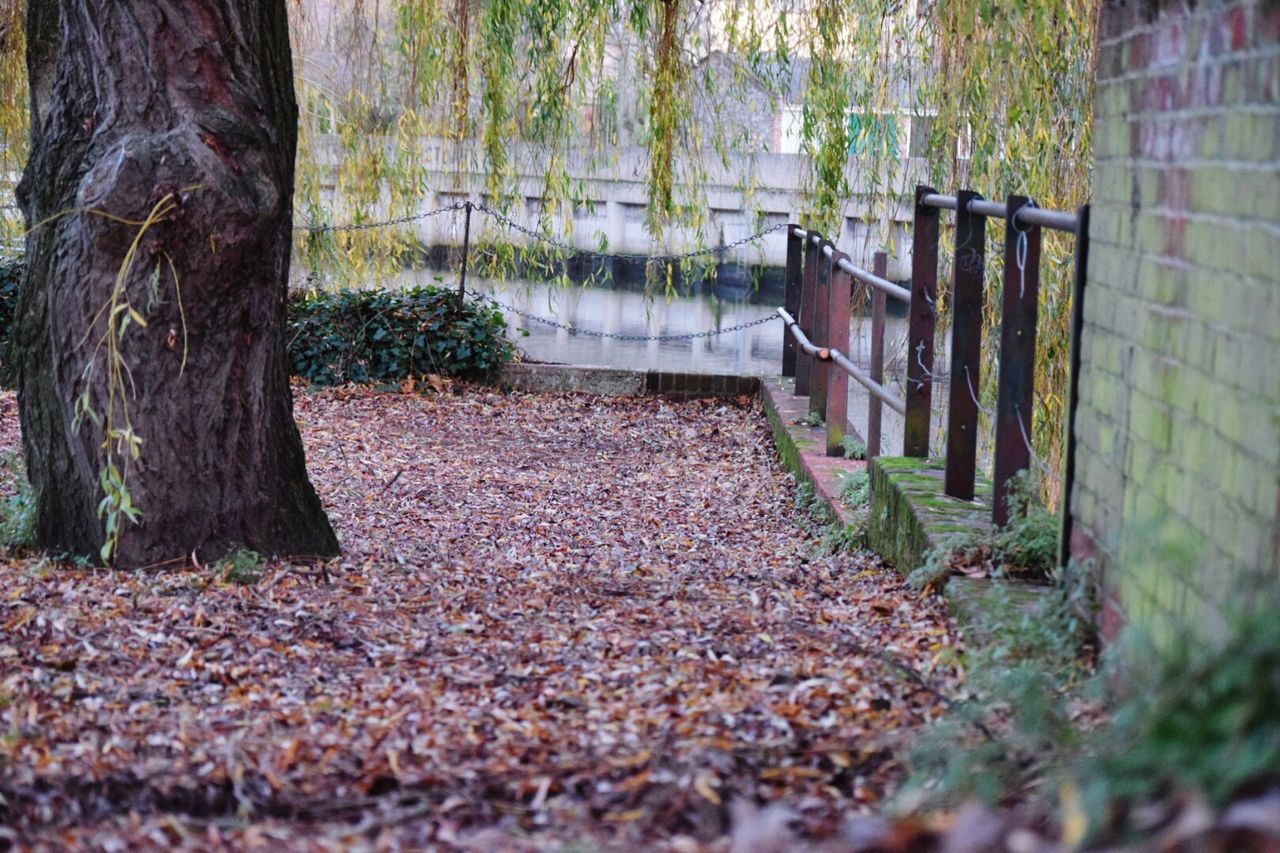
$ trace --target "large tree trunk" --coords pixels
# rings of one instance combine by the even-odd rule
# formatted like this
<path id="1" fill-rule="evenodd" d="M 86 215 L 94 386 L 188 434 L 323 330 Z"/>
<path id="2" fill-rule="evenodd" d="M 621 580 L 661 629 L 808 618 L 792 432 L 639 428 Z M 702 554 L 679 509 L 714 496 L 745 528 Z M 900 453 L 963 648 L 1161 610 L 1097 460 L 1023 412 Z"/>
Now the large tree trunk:
<path id="1" fill-rule="evenodd" d="M 213 558 L 241 545 L 271 555 L 333 555 L 338 544 L 306 473 L 302 444 L 294 420 L 283 344 L 297 121 L 285 0 L 29 0 L 33 105 L 32 151 L 18 194 L 29 225 L 26 272 L 19 299 L 16 341 L 20 408 L 28 472 L 37 497 L 37 538 L 50 551 L 99 556 L 104 546 L 119 565 L 146 565 L 190 556 Z M 59 15 L 54 64 L 42 39 L 51 13 Z M 130 505 L 142 514 L 131 522 Z"/>

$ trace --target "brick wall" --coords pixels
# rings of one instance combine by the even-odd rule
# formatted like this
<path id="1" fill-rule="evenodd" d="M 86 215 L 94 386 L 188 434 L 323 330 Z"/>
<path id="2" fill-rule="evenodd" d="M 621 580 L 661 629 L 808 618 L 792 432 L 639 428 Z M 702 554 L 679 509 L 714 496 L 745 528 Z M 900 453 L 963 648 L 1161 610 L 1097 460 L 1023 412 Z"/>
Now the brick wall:
<path id="1" fill-rule="evenodd" d="M 1096 106 L 1096 162 L 1077 430 L 1077 479 L 1073 494 L 1073 555 L 1096 558 L 1110 599 L 1103 626 L 1111 634 L 1124 617 L 1159 626 L 1168 614 L 1199 616 L 1211 625 L 1215 602 L 1246 579 L 1280 583 L 1280 53 L 1280 0 L 1106 0 L 1102 13 Z"/>

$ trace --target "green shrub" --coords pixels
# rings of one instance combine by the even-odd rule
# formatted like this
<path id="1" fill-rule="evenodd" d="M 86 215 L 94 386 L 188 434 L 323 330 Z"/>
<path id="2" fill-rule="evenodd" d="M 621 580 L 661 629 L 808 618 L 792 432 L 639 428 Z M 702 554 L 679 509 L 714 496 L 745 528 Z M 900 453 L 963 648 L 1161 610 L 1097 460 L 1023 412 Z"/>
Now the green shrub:
<path id="1" fill-rule="evenodd" d="M 35 540 L 35 502 L 20 455 L 14 453 L 0 455 L 0 480 L 12 480 L 14 491 L 12 496 L 0 502 L 0 550 L 11 553 L 33 547 Z"/>
<path id="2" fill-rule="evenodd" d="M 968 609 L 963 624 L 965 648 L 957 660 L 966 674 L 965 685 L 943 716 L 931 724 L 909 751 L 909 778 L 899 797 L 900 808 L 952 808 L 973 797 L 990 804 L 1025 801 L 1042 808 L 1051 808 L 1061 782 L 1086 745 L 1088 733 L 1073 720 L 1073 710 L 1092 700 L 1100 685 L 1094 677 L 1096 660 L 1093 629 L 1095 595 L 1088 567 L 1074 564 L 1055 576 L 1056 587 L 1037 596 L 997 578 Z"/>
<path id="3" fill-rule="evenodd" d="M 430 375 L 474 379 L 488 378 L 513 357 L 516 349 L 505 336 L 506 322 L 499 310 L 485 303 L 469 302 L 460 304 L 455 292 L 432 287 L 393 291 L 381 290 L 315 291 L 295 296 L 289 303 L 289 354 L 293 375 L 319 385 L 398 381 Z"/>
<path id="4" fill-rule="evenodd" d="M 922 565 L 909 574 L 908 582 L 915 590 L 941 590 L 954 570 L 983 570 L 988 575 L 1035 581 L 1050 581 L 1058 569 L 1059 519 L 1039 501 L 1038 493 L 1027 473 L 1023 472 L 1011 481 L 1008 498 L 1010 513 L 1008 525 L 1000 529 L 950 534 L 941 538 L 924 556 Z"/>
<path id="5" fill-rule="evenodd" d="M 860 439 L 853 435 L 846 435 L 842 441 L 842 445 L 846 459 L 859 460 L 865 460 L 867 451 L 866 444 Z"/>
<path id="6" fill-rule="evenodd" d="M 12 362 L 10 350 L 13 334 L 13 327 L 16 311 L 17 293 L 23 267 L 20 260 L 0 262 L 0 388 L 12 387 L 14 383 L 14 366 Z"/>
<path id="7" fill-rule="evenodd" d="M 1224 623 L 1220 640 L 1206 638 L 1195 616 L 1163 642 L 1132 629 L 1115 661 L 1127 678 L 1121 683 L 1111 726 L 1102 732 L 1081 770 L 1087 799 L 1095 812 L 1122 813 L 1115 806 L 1137 806 L 1172 793 L 1196 792 L 1220 807 L 1238 795 L 1280 785 L 1280 592 L 1270 578 L 1258 590 L 1237 595 L 1221 614 Z"/>
<path id="8" fill-rule="evenodd" d="M 238 548 L 228 554 L 216 563 L 214 567 L 225 582 L 247 585 L 255 585 L 261 581 L 265 574 L 266 560 L 256 551 L 244 548 Z"/>
<path id="9" fill-rule="evenodd" d="M 379 290 L 317 291 L 293 295 L 288 304 L 288 352 L 292 375 L 319 385 L 398 381 L 430 375 L 471 379 L 487 379 L 515 356 L 515 346 L 506 338 L 506 322 L 498 308 L 477 301 L 460 304 L 454 291 L 427 287 L 396 291 Z M 9 356 L 22 260 L 0 263 L 0 387 L 14 386 L 14 366 Z"/>
<path id="10" fill-rule="evenodd" d="M 853 472 L 846 472 L 842 478 L 841 501 L 848 508 L 852 510 L 864 510 L 869 506 L 871 497 L 869 472 L 865 469 L 860 469 Z"/>

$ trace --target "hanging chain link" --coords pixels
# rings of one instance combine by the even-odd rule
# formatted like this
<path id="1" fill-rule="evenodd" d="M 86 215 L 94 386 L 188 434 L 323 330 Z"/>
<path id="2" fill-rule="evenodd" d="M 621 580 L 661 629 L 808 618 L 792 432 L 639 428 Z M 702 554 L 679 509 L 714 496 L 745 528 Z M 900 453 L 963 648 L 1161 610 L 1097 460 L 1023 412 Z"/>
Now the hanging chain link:
<path id="1" fill-rule="evenodd" d="M 333 224 L 317 225 L 312 224 L 295 226 L 294 231 L 316 234 L 363 231 L 406 224 L 443 214 L 462 210 L 467 207 L 467 202 L 459 202 L 445 206 L 429 211 L 389 220 L 375 222 L 340 225 Z"/>
<path id="2" fill-rule="evenodd" d="M 642 262 L 673 263 L 700 257 L 715 255 L 752 243 L 772 233 L 784 230 L 788 225 L 784 222 L 733 242 L 683 253 L 651 255 L 632 253 L 612 253 L 581 249 L 565 242 L 548 237 L 515 221 L 504 214 L 482 203 L 473 203 L 474 209 L 491 217 L 508 227 L 533 239 L 568 253 L 585 255 L 605 259 Z"/>
<path id="3" fill-rule="evenodd" d="M 713 337 L 759 326 L 782 318 L 776 314 L 771 314 L 755 320 L 720 329 L 691 333 L 660 335 L 640 335 L 604 332 L 581 329 L 571 324 L 539 316 L 522 310 L 511 305 L 507 305 L 492 297 L 484 294 L 469 294 L 475 299 L 489 302 L 503 311 L 509 311 L 527 320 L 566 331 L 573 335 L 580 335 L 597 338 L 636 342 L 663 341 L 682 341 Z"/>
<path id="4" fill-rule="evenodd" d="M 482 202 L 459 202 L 426 212 L 383 221 L 342 225 L 297 225 L 294 230 L 316 234 L 370 230 L 407 224 L 443 214 L 471 209 L 489 216 L 503 225 L 532 239 L 566 253 L 616 260 L 642 262 L 673 263 L 700 257 L 715 255 L 752 243 L 768 235 L 782 230 L 788 227 L 784 222 L 730 243 L 676 254 L 647 255 L 636 253 L 612 253 L 583 249 L 568 243 L 546 236 L 516 221 Z"/>
<path id="5" fill-rule="evenodd" d="M 459 202 L 426 212 L 385 221 L 342 225 L 299 225 L 294 230 L 315 234 L 360 231 L 406 224 L 443 214 L 465 210 L 474 210 L 489 216 L 508 228 L 567 253 L 615 260 L 666 263 L 673 263 L 700 257 L 716 255 L 753 242 L 789 227 L 784 222 L 728 244 L 677 254 L 649 255 L 626 253 L 607 253 L 581 249 L 565 242 L 540 234 L 481 202 Z M 775 314 L 725 328 L 700 332 L 668 335 L 638 335 L 603 332 L 580 329 L 570 324 L 539 316 L 505 304 L 485 294 L 469 294 L 472 298 L 489 302 L 500 309 L 514 313 L 527 320 L 566 331 L 574 335 L 637 342 L 660 341 L 682 341 L 713 337 L 762 325 L 781 318 Z"/>

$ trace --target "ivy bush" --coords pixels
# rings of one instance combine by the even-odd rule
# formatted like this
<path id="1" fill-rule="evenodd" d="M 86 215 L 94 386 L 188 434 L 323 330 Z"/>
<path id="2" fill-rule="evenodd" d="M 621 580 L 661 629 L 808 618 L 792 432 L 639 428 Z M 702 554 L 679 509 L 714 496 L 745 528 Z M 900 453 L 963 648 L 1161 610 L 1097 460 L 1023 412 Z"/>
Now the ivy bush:
<path id="1" fill-rule="evenodd" d="M 353 383 L 392 383 L 433 374 L 443 377 L 483 380 L 492 377 L 502 365 L 511 361 L 517 351 L 506 335 L 506 320 L 498 309 L 486 303 L 460 302 L 454 291 L 433 287 L 393 290 L 311 291 L 292 296 L 288 305 L 288 353 L 292 375 L 317 385 Z M 13 387 L 13 365 L 9 355 L 21 261 L 0 265 L 0 387 Z"/>
<path id="2" fill-rule="evenodd" d="M 433 286 L 403 290 L 311 291 L 292 297 L 288 307 L 288 350 L 293 375 L 318 385 L 399 381 L 429 375 L 486 380 L 515 355 L 515 347 L 506 336 L 506 322 L 500 311 L 486 303 L 461 302 L 455 292 Z"/>

